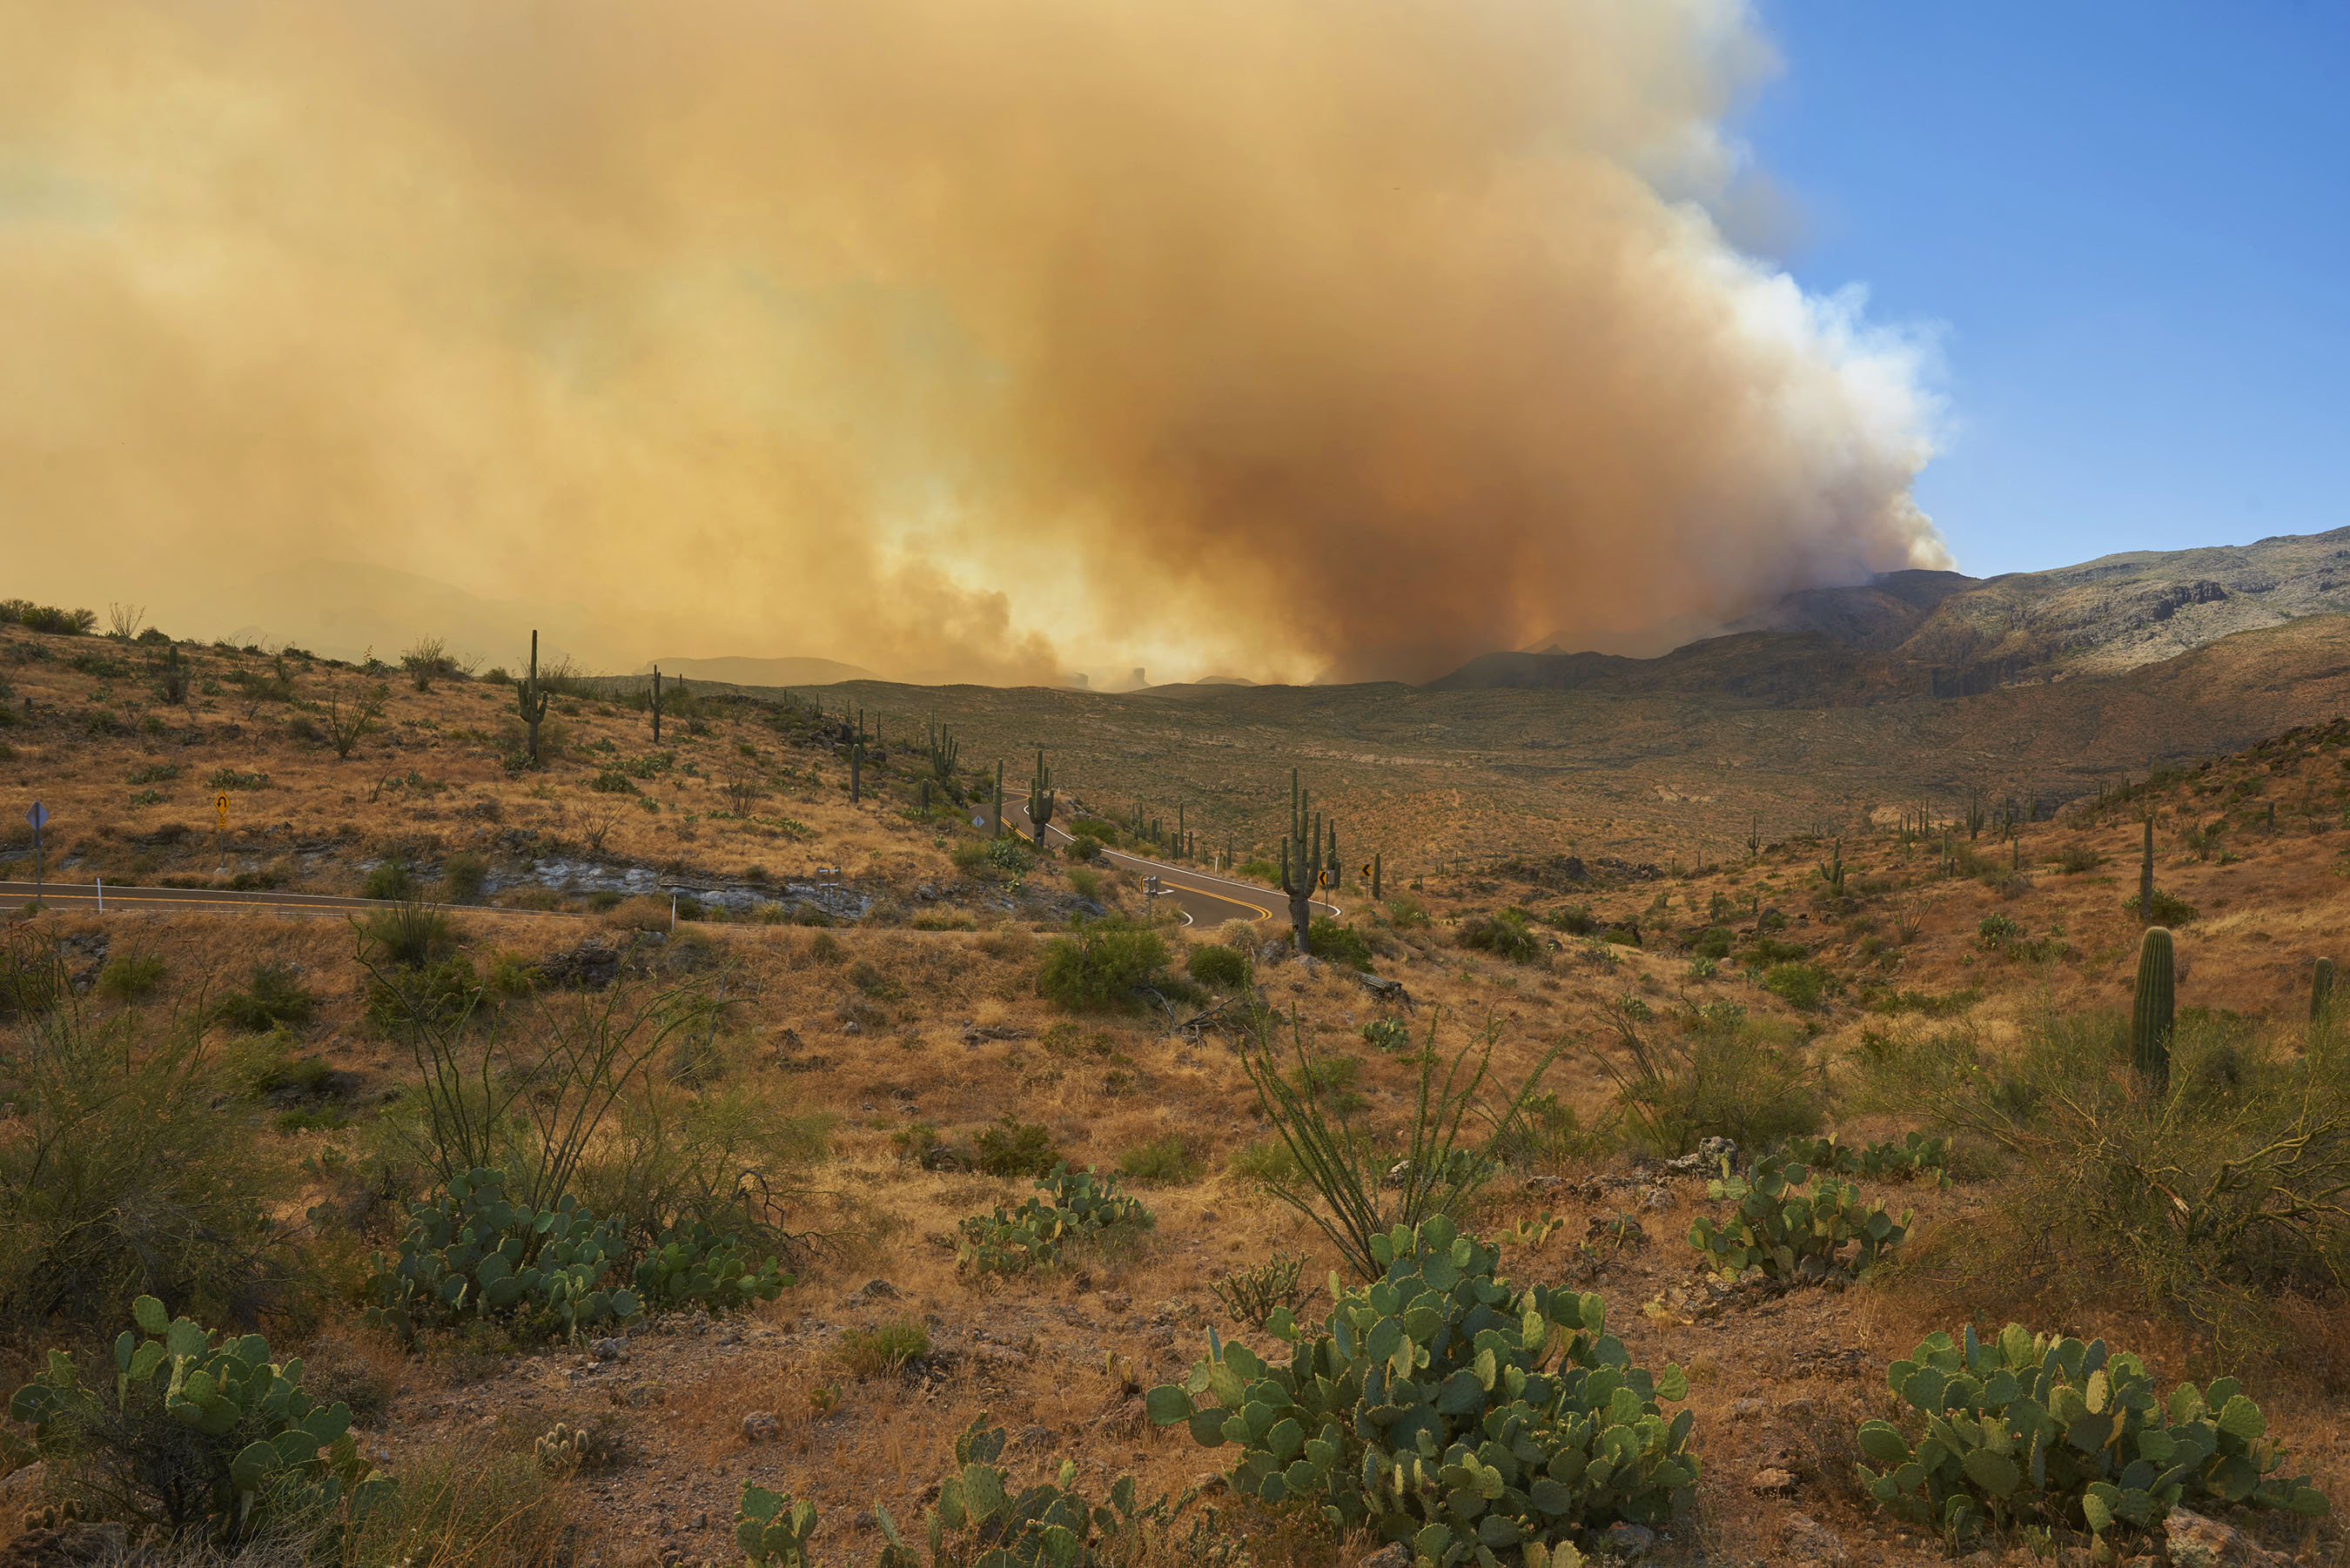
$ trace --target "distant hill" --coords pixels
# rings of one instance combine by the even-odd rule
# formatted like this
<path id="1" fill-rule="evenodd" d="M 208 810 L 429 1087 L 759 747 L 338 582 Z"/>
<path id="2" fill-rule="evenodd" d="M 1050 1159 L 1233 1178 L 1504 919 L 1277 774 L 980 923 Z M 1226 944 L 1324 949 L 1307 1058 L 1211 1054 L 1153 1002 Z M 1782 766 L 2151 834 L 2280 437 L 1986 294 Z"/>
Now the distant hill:
<path id="1" fill-rule="evenodd" d="M 2248 545 L 2121 554 L 2056 570 L 1977 579 L 1949 572 L 1907 571 L 1883 575 L 1866 585 L 1800 591 L 1707 639 L 1647 660 L 1586 652 L 1496 653 L 1481 657 L 1428 685 L 1430 690 L 1528 689 L 1721 693 L 1777 703 L 1841 704 L 1980 693 L 2003 686 L 2111 676 L 2168 659 L 2235 633 L 2350 610 L 2350 527 L 2316 535 L 2271 537 Z"/>
<path id="2" fill-rule="evenodd" d="M 665 676 L 683 676 L 691 679 L 755 687 L 780 687 L 829 684 L 852 680 L 874 680 L 881 678 L 858 666 L 817 658 L 775 658 L 723 657 L 712 659 L 663 659 L 648 662 L 635 673 L 648 676 L 657 665 Z"/>

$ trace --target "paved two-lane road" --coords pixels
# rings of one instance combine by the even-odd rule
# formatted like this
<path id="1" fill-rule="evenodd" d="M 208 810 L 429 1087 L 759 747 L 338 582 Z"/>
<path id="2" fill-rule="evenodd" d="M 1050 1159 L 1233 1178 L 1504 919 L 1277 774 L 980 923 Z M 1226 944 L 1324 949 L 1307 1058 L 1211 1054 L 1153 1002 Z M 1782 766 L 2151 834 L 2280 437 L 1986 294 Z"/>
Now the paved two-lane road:
<path id="1" fill-rule="evenodd" d="M 309 894 L 268 890 L 244 891 L 161 887 L 107 886 L 103 890 L 103 904 L 109 909 L 151 910 L 193 910 L 260 908 L 282 913 L 343 913 L 383 908 L 390 902 L 349 896 Z M 46 882 L 37 890 L 44 906 L 64 909 L 96 910 L 101 899 L 96 885 Z M 561 912 L 464 905 L 465 913 L 577 919 Z M 30 901 L 36 894 L 32 881 L 0 881 L 0 902 Z"/>
<path id="2" fill-rule="evenodd" d="M 1186 915 L 1187 922 L 1207 927 L 1231 920 L 1287 919 L 1286 898 L 1276 890 L 1176 865 L 1161 863 L 1105 847 L 1100 852 L 1101 859 L 1128 870 L 1156 876 L 1167 897 L 1172 898 Z M 1035 841 L 1034 826 L 1027 815 L 1027 796 L 1005 792 L 1006 817 L 1017 834 Z M 1055 846 L 1074 843 L 1074 836 L 1057 826 L 1047 826 L 1047 841 Z M 1314 908 L 1336 917 L 1342 913 L 1336 906 L 1315 899 Z"/>

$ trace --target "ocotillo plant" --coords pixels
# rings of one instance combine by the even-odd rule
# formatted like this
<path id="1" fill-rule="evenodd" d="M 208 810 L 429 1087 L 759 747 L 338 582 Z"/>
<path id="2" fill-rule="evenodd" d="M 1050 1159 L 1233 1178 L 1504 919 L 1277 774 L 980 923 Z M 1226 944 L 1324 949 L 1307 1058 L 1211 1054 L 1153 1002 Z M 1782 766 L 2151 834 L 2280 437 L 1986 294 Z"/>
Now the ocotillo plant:
<path id="1" fill-rule="evenodd" d="M 2175 1011 L 2174 946 L 2170 930 L 2156 925 L 2144 932 L 2137 977 L 2132 1020 L 2132 1059 L 2134 1070 L 2157 1097 L 2168 1093 L 2168 1060 Z"/>
<path id="2" fill-rule="evenodd" d="M 1313 892 L 1324 869 L 1322 826 L 1318 815 L 1310 813 L 1308 794 L 1303 789 L 1297 770 L 1292 770 L 1292 832 L 1283 840 L 1281 889 L 1288 898 L 1296 952 L 1309 953 Z"/>
<path id="3" fill-rule="evenodd" d="M 2154 920 L 2154 815 L 2149 812 L 2144 822 L 2144 837 L 2138 910 L 2142 922 L 2150 926 Z"/>
<path id="4" fill-rule="evenodd" d="M 2320 957 L 2315 962 L 2313 973 L 2310 1015 L 2312 1022 L 2322 1022 L 2330 1008 L 2335 966 L 2332 958 Z"/>
<path id="5" fill-rule="evenodd" d="M 540 726 L 546 715 L 548 701 L 547 693 L 542 689 L 536 676 L 537 631 L 532 631 L 529 670 L 525 681 L 516 688 L 519 714 L 526 728 L 527 758 L 535 766 L 539 760 L 538 744 Z"/>
<path id="6" fill-rule="evenodd" d="M 1047 827 L 1055 811 L 1056 800 L 1052 772 L 1046 764 L 1042 748 L 1037 753 L 1036 770 L 1031 784 L 1029 809 L 1035 844 L 1040 854 L 1048 850 Z"/>
<path id="7" fill-rule="evenodd" d="M 653 668 L 650 702 L 652 742 L 657 747 L 660 741 L 662 698 L 662 678 L 657 665 Z"/>

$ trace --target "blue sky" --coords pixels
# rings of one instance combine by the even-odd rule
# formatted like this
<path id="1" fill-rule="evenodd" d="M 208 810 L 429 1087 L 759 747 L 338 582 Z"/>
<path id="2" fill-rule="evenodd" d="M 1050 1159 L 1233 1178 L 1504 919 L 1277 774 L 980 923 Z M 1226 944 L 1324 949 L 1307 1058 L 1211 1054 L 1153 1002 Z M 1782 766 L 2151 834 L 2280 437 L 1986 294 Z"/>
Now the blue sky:
<path id="1" fill-rule="evenodd" d="M 1786 69 L 1736 125 L 1799 216 L 1781 258 L 1814 291 L 1865 283 L 1874 320 L 1939 324 L 1952 431 L 1918 490 L 1965 570 L 1980 575 L 2058 566 L 2120 550 L 2230 543 L 2350 524 L 2350 393 L 2345 384 L 2350 319 L 2350 5 L 2329 0 L 1926 5 L 1879 0 L 1760 0 Z"/>

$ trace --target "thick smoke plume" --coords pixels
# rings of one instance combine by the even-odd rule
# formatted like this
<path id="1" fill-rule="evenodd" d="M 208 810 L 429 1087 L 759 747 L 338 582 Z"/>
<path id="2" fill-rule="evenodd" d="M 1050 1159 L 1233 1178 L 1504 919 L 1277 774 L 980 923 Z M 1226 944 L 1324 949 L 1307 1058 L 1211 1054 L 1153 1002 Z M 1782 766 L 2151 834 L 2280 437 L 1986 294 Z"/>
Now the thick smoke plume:
<path id="1" fill-rule="evenodd" d="M 1555 633 L 1606 646 L 1662 622 L 1732 617 L 1788 588 L 1943 558 L 1908 490 L 1930 448 L 1916 349 L 1739 253 L 1707 214 L 1732 202 L 1739 161 L 1717 128 L 1772 65 L 1746 9 L 1727 0 L 710 0 L 660 6 L 629 0 L 18 0 L 0 12 L 0 484 L 10 513 L 12 591 L 146 599 L 159 620 L 211 629 L 262 574 L 317 559 L 423 575 L 491 599 L 576 606 L 581 656 L 618 665 L 654 653 L 830 655 L 896 673 L 1029 680 L 1079 662 L 1277 678 L 1431 676 L 1467 656 Z"/>

